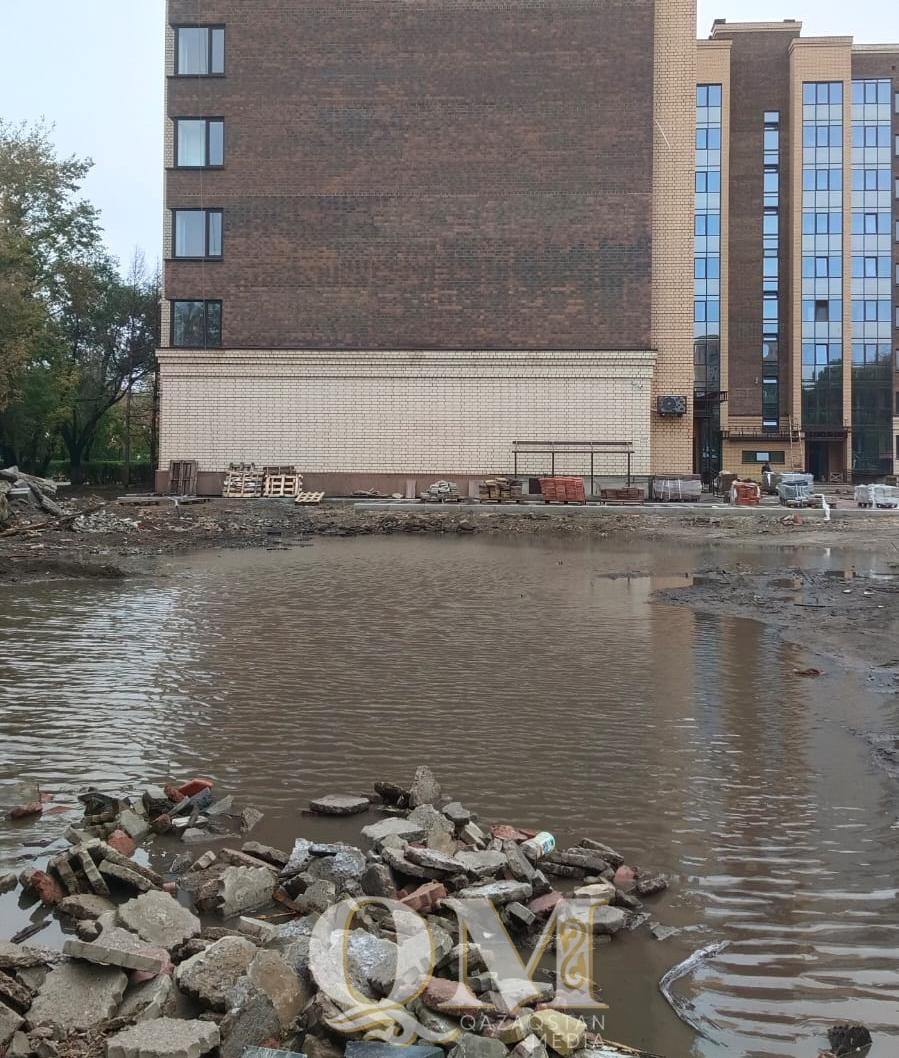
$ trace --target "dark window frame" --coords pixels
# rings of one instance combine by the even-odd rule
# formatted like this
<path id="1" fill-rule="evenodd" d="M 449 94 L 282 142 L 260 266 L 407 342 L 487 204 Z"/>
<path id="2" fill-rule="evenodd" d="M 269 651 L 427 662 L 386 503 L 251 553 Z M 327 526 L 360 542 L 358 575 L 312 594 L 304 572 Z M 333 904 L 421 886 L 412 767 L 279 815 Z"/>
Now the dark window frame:
<path id="1" fill-rule="evenodd" d="M 175 39 L 174 56 L 174 72 L 173 76 L 189 78 L 206 77 L 225 77 L 227 73 L 227 26 L 223 23 L 179 23 L 172 25 Z M 179 36 L 181 30 L 197 30 L 195 29 L 207 30 L 207 73 L 183 73 L 179 68 L 180 45 Z M 212 72 L 213 46 L 213 30 L 221 30 L 223 34 L 222 65 L 222 72 Z"/>
<path id="2" fill-rule="evenodd" d="M 170 302 L 170 348 L 197 349 L 222 348 L 223 343 L 223 303 L 221 299 L 196 298 L 172 298 Z M 175 328 L 176 314 L 175 305 L 184 304 L 201 303 L 204 307 L 204 342 L 200 344 L 177 344 L 175 340 Z M 209 320 L 209 308 L 212 304 L 218 306 L 219 318 L 219 341 L 215 343 L 208 342 Z"/>
<path id="3" fill-rule="evenodd" d="M 171 117 L 174 124 L 174 147 L 173 168 L 184 170 L 219 170 L 225 168 L 225 159 L 227 147 L 226 136 L 226 122 L 223 116 L 181 116 Z M 205 161 L 203 165 L 185 165 L 179 164 L 179 123 L 183 121 L 200 121 L 205 122 L 205 132 L 204 153 Z M 210 164 L 210 127 L 213 122 L 220 122 L 222 126 L 222 163 Z"/>
<path id="4" fill-rule="evenodd" d="M 179 261 L 222 260 L 224 255 L 224 209 L 219 207 L 212 208 L 198 207 L 172 207 L 170 211 L 172 216 L 171 251 L 171 259 Z M 205 230 L 204 243 L 206 252 L 201 256 L 179 255 L 177 251 L 177 213 L 201 213 L 205 215 Z M 217 255 L 209 253 L 210 241 L 210 218 L 213 214 L 221 217 L 220 234 L 220 251 Z"/>

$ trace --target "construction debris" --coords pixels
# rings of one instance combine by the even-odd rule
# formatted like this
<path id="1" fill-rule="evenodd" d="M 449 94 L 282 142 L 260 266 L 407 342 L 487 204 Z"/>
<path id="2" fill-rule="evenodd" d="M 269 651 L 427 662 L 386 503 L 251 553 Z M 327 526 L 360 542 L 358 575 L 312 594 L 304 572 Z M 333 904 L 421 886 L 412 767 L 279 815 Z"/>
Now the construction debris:
<path id="1" fill-rule="evenodd" d="M 325 794 L 311 804 L 318 813 L 383 813 L 361 831 L 367 848 L 300 837 L 289 852 L 252 841 L 183 860 L 175 882 L 112 847 L 124 837 L 132 851 L 157 837 L 161 818 L 215 836 L 236 812 L 230 796 L 216 801 L 210 780 L 147 787 L 140 797 L 116 797 L 91 789 L 81 796 L 85 820 L 66 832 L 71 848 L 50 858 L 45 870 L 26 872 L 22 884 L 56 888 L 55 913 L 78 922 L 79 939 L 67 938 L 62 954 L 0 943 L 0 976 L 9 982 L 0 995 L 0 1046 L 18 1058 L 107 1053 L 107 1058 L 197 1058 L 218 1048 L 221 1058 L 303 1052 L 315 1057 L 387 1058 L 384 1043 L 360 1040 L 341 995 L 356 1008 L 357 999 L 332 987 L 339 974 L 374 1005 L 391 990 L 399 967 L 397 927 L 388 908 L 360 904 L 349 926 L 316 930 L 319 917 L 340 901 L 368 896 L 389 897 L 426 918 L 434 954 L 421 962 L 424 990 L 400 1012 L 403 1019 L 422 1019 L 438 1042 L 412 1049 L 427 1058 L 506 1058 L 512 1047 L 517 1058 L 567 1057 L 583 1047 L 607 1057 L 637 1053 L 602 1041 L 583 1019 L 553 1007 L 554 985 L 537 982 L 519 1006 L 511 1006 L 479 951 L 470 951 L 469 989 L 478 994 L 476 1018 L 460 1021 L 470 1006 L 452 1005 L 460 984 L 460 930 L 448 898 L 478 897 L 491 902 L 517 944 L 527 946 L 566 897 L 547 878 L 553 874 L 580 885 L 580 897 L 595 901 L 593 931 L 607 940 L 640 920 L 640 884 L 648 895 L 664 889 L 664 878 L 625 865 L 623 855 L 587 837 L 580 845 L 558 850 L 552 835 L 506 824 L 483 828 L 460 802 L 447 798 L 429 767 L 419 767 L 410 784 L 377 783 L 378 795 Z M 204 929 L 196 911 L 223 916 L 225 924 Z"/>

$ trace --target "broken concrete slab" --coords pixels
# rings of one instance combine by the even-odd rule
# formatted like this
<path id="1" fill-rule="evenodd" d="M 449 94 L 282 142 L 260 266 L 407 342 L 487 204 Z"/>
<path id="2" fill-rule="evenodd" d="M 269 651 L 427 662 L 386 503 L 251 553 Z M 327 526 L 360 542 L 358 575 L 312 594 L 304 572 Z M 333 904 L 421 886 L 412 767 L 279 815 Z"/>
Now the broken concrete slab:
<path id="1" fill-rule="evenodd" d="M 286 869 L 291 857 L 289 853 L 271 846 L 262 844 L 254 841 L 244 842 L 241 848 L 243 853 L 261 861 L 266 862 L 280 870 Z"/>
<path id="2" fill-rule="evenodd" d="M 249 833 L 261 822 L 264 817 L 264 813 L 252 807 L 248 807 L 241 812 L 240 819 L 240 826 L 242 833 Z"/>
<path id="3" fill-rule="evenodd" d="M 623 929 L 627 921 L 627 913 L 619 907 L 601 906 L 593 909 L 592 914 L 593 934 L 613 936 Z"/>
<path id="4" fill-rule="evenodd" d="M 434 1045 L 425 1044 L 411 1045 L 402 1047 L 392 1044 L 375 1040 L 349 1040 L 346 1045 L 345 1058 L 444 1058 L 444 1052 L 441 1048 Z"/>
<path id="5" fill-rule="evenodd" d="M 74 848 L 72 855 L 76 858 L 92 889 L 98 895 L 106 897 L 111 896 L 109 886 L 99 871 L 87 845 L 79 845 Z"/>
<path id="6" fill-rule="evenodd" d="M 279 953 L 269 950 L 261 950 L 256 954 L 247 971 L 247 977 L 254 988 L 268 996 L 278 1016 L 282 1029 L 287 1030 L 293 1025 L 302 1010 L 311 997 L 292 968 Z"/>
<path id="7" fill-rule="evenodd" d="M 267 1041 L 278 1039 L 282 1032 L 280 1020 L 271 1000 L 267 995 L 252 988 L 247 981 L 243 981 L 232 993 L 230 1010 L 220 1024 L 222 1040 L 218 1058 L 244 1058 L 248 1047 L 254 1047 Z"/>
<path id="8" fill-rule="evenodd" d="M 311 848 L 314 843 L 306 839 L 301 838 L 296 840 L 287 863 L 281 873 L 284 878 L 290 877 L 305 870 L 312 858 Z"/>
<path id="9" fill-rule="evenodd" d="M 131 809 L 126 809 L 118 815 L 118 825 L 134 842 L 140 842 L 147 836 L 150 831 L 150 826 L 146 817 Z"/>
<path id="10" fill-rule="evenodd" d="M 457 1039 L 454 1046 L 448 1053 L 448 1058 L 504 1058 L 508 1053 L 507 1047 L 499 1040 L 478 1036 L 468 1033 L 461 1033 Z"/>
<path id="11" fill-rule="evenodd" d="M 165 973 L 152 979 L 129 988 L 117 1012 L 116 1017 L 139 1021 L 162 1017 L 167 1013 L 167 1008 L 172 1001 L 175 988 L 172 978 Z"/>
<path id="12" fill-rule="evenodd" d="M 584 839 L 579 842 L 579 846 L 596 852 L 615 870 L 625 862 L 625 857 L 611 847 L 593 839 Z"/>
<path id="13" fill-rule="evenodd" d="M 446 816 L 432 805 L 427 803 L 417 806 L 407 817 L 407 822 L 419 825 L 424 831 L 426 838 L 430 837 L 435 831 L 452 837 L 455 833 L 455 827 Z"/>
<path id="14" fill-rule="evenodd" d="M 345 794 L 330 794 L 310 801 L 310 811 L 317 814 L 345 816 L 360 814 L 369 810 L 370 804 L 369 798 Z"/>
<path id="15" fill-rule="evenodd" d="M 103 859 L 99 866 L 100 873 L 105 876 L 141 892 L 146 892 L 157 887 L 147 878 L 142 874 L 132 869 L 106 859 Z"/>
<path id="16" fill-rule="evenodd" d="M 532 1032 L 541 1039 L 551 1049 L 565 1058 L 583 1047 L 587 1032 L 587 1025 L 581 1018 L 573 1017 L 553 1009 L 543 1009 L 529 1014 L 528 1021 Z"/>
<path id="17" fill-rule="evenodd" d="M 335 856 L 315 858 L 309 867 L 307 872 L 315 879 L 330 881 L 339 886 L 351 879 L 359 880 L 366 870 L 368 863 L 362 852 L 357 849 L 349 849 L 338 852 Z"/>
<path id="18" fill-rule="evenodd" d="M 160 1018 L 142 1022 L 124 1030 L 109 1038 L 106 1045 L 106 1058 L 198 1058 L 218 1047 L 221 1039 L 218 1026 L 208 1021 Z"/>
<path id="19" fill-rule="evenodd" d="M 228 993 L 247 972 L 259 949 L 247 939 L 242 937 L 225 937 L 179 965 L 175 973 L 176 982 L 179 988 L 207 1009 L 225 1012 L 228 1008 Z"/>
<path id="20" fill-rule="evenodd" d="M 548 1058 L 548 1053 L 545 1045 L 536 1035 L 530 1034 L 523 1040 L 514 1047 L 511 1053 L 512 1058 Z"/>
<path id="21" fill-rule="evenodd" d="M 396 898 L 396 888 L 390 868 L 386 864 L 380 863 L 374 863 L 369 865 L 359 881 L 365 895 L 392 899 Z"/>
<path id="22" fill-rule="evenodd" d="M 441 810 L 443 813 L 455 826 L 460 827 L 471 821 L 472 817 L 472 813 L 468 810 L 458 801 L 454 801 L 443 806 Z"/>
<path id="23" fill-rule="evenodd" d="M 438 850 L 409 845 L 404 851 L 406 859 L 421 866 L 442 874 L 454 874 L 460 872 L 460 862 L 454 857 Z"/>
<path id="24" fill-rule="evenodd" d="M 465 872 L 475 878 L 481 878 L 494 876 L 508 865 L 508 858 L 504 852 L 484 850 L 486 851 L 459 851 L 454 858 Z"/>
<path id="25" fill-rule="evenodd" d="M 120 928 L 103 929 L 98 940 L 91 942 L 69 939 L 63 944 L 63 952 L 69 957 L 101 966 L 115 966 L 123 969 L 142 971 L 156 974 L 162 972 L 168 963 L 167 953 L 162 949 L 149 947 L 134 934 Z"/>
<path id="26" fill-rule="evenodd" d="M 60 959 L 59 953 L 48 949 L 30 947 L 6 941 L 0 941 L 0 969 L 15 970 L 42 966 Z"/>
<path id="27" fill-rule="evenodd" d="M 413 809 L 423 805 L 436 805 L 441 796 L 441 787 L 431 769 L 426 766 L 419 766 L 416 770 L 413 782 L 409 792 L 409 805 Z"/>
<path id="28" fill-rule="evenodd" d="M 0 1002 L 6 1005 L 19 1013 L 24 1013 L 30 1007 L 33 996 L 31 989 L 5 972 L 0 970 Z"/>
<path id="29" fill-rule="evenodd" d="M 95 894 L 79 894 L 66 897 L 59 905 L 59 911 L 78 921 L 98 919 L 103 912 L 115 911 L 116 905 L 110 900 Z"/>
<path id="30" fill-rule="evenodd" d="M 24 1020 L 20 1015 L 9 1007 L 4 1003 L 0 1001 L 0 1047 L 4 1047 L 18 1030 L 23 1026 Z"/>
<path id="31" fill-rule="evenodd" d="M 117 917 L 121 925 L 135 933 L 145 942 L 170 951 L 185 941 L 199 935 L 201 928 L 200 919 L 169 894 L 161 891 L 150 891 L 118 907 Z"/>
<path id="32" fill-rule="evenodd" d="M 10 872 L 5 874 L 0 874 L 0 894 L 4 894 L 13 891 L 18 885 L 18 879 L 15 873 Z"/>
<path id="33" fill-rule="evenodd" d="M 511 903 L 516 901 L 523 902 L 529 900 L 532 894 L 532 889 L 530 885 L 524 882 L 510 880 L 493 882 L 475 886 L 467 887 L 459 891 L 456 895 L 463 899 L 480 898 L 486 899 L 497 905 Z"/>
<path id="34" fill-rule="evenodd" d="M 362 836 L 375 845 L 379 844 L 387 837 L 396 836 L 409 841 L 417 840 L 425 836 L 426 830 L 424 826 L 412 820 L 396 817 L 388 817 L 361 829 Z"/>
<path id="35" fill-rule="evenodd" d="M 48 975 L 32 1004 L 28 1016 L 30 1024 L 35 1028 L 46 1027 L 62 1030 L 66 1033 L 76 1030 L 89 1029 L 112 1016 L 122 1000 L 128 981 L 126 974 L 118 968 L 69 963 L 56 966 Z"/>
<path id="36" fill-rule="evenodd" d="M 230 918 L 260 909 L 271 902 L 276 884 L 276 876 L 267 868 L 229 867 L 221 874 L 219 896 L 219 909 L 224 918 Z"/>

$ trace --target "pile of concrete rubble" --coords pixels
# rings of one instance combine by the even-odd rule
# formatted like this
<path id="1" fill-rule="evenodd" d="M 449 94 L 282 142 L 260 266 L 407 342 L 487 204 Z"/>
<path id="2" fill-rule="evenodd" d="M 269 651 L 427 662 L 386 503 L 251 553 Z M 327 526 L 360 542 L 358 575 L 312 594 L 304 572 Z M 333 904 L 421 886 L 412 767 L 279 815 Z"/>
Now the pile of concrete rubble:
<path id="1" fill-rule="evenodd" d="M 66 516 L 65 510 L 56 502 L 57 484 L 53 480 L 31 476 L 20 471 L 17 467 L 0 468 L 0 527 L 24 519 L 28 519 L 38 512 L 50 517 L 58 519 Z"/>
<path id="2" fill-rule="evenodd" d="M 549 1053 L 589 1058 L 638 1053 L 603 1043 L 583 1021 L 553 1007 L 553 980 L 537 986 L 541 994 L 519 1009 L 510 1009 L 478 949 L 461 950 L 459 924 L 444 902 L 451 898 L 484 897 L 493 904 L 518 948 L 526 951 L 567 893 L 597 899 L 592 928 L 598 943 L 647 920 L 641 901 L 664 890 L 666 878 L 630 867 L 614 849 L 587 837 L 574 847 L 557 851 L 546 835 L 504 824 L 485 827 L 461 803 L 447 799 L 429 768 L 419 767 L 410 786 L 378 782 L 372 795 L 329 794 L 309 803 L 310 813 L 337 816 L 379 814 L 362 827 L 363 847 L 298 838 L 289 851 L 242 839 L 230 847 L 177 856 L 165 877 L 144 863 L 141 846 L 159 834 L 206 841 L 244 835 L 262 816 L 251 808 L 238 814 L 230 797 L 216 799 L 208 780 L 148 789 L 139 797 L 118 799 L 91 790 L 82 797 L 84 820 L 65 832 L 69 847 L 5 885 L 23 885 L 23 899 L 51 906 L 69 937 L 60 952 L 8 942 L 0 943 L 0 1053 L 10 1058 L 195 1058 L 214 1050 L 223 1058 L 239 1058 L 259 1046 L 301 1051 L 309 1058 L 501 1058 L 548 1058 Z M 322 915 L 346 898 L 389 898 L 426 919 L 433 944 L 433 971 L 424 990 L 407 1004 L 408 1015 L 441 1043 L 400 1049 L 353 1029 L 322 978 L 322 964 L 310 957 L 314 927 Z M 398 968 L 397 923 L 387 906 L 361 905 L 349 928 L 329 935 L 335 957 L 341 955 L 357 992 L 375 1003 L 390 994 Z M 459 981 L 466 982 L 474 1006 L 459 1006 Z"/>

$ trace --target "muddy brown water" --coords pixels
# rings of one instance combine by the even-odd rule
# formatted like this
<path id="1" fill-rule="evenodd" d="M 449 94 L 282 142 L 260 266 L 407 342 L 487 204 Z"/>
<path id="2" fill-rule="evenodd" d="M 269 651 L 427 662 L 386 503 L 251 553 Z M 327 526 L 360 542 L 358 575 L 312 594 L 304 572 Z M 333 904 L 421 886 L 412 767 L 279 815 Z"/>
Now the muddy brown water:
<path id="1" fill-rule="evenodd" d="M 87 783 L 126 793 L 159 778 L 202 774 L 267 815 L 252 837 L 286 847 L 299 835 L 353 839 L 366 819 L 335 823 L 302 816 L 307 799 L 323 792 L 367 790 L 378 777 L 407 778 L 419 762 L 431 763 L 448 791 L 490 821 L 547 827 L 564 843 L 590 834 L 620 848 L 631 861 L 670 873 L 674 886 L 650 907 L 656 920 L 682 930 L 661 942 L 642 929 L 598 951 L 607 1035 L 673 1058 L 816 1056 L 827 1026 L 842 1019 L 862 1019 L 880 1041 L 873 1055 L 895 1055 L 899 1036 L 899 829 L 899 784 L 877 766 L 862 733 L 899 734 L 899 699 L 747 620 L 702 616 L 650 599 L 655 589 L 686 584 L 694 570 L 750 563 L 761 570 L 796 564 L 840 570 L 845 562 L 822 552 L 791 559 L 784 554 L 612 543 L 394 538 L 328 541 L 289 550 L 221 553 L 166 562 L 161 576 L 114 584 L 84 583 L 5 588 L 0 606 L 0 784 L 31 777 L 54 796 L 55 809 L 36 825 L 0 824 L 0 867 L 21 869 L 72 821 L 64 808 Z M 727 940 L 730 947 L 675 986 L 705 1035 L 680 1022 L 656 990 L 662 973 L 708 943 Z M 0 898 L 0 939 L 40 915 L 11 894 Z M 55 945 L 63 937 L 56 922 L 34 939 Z M 818 681 L 793 675 L 813 664 L 826 672 Z M 173 850 L 153 850 L 164 863 Z"/>

